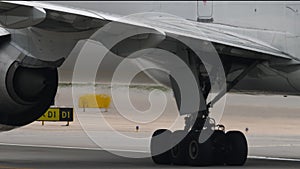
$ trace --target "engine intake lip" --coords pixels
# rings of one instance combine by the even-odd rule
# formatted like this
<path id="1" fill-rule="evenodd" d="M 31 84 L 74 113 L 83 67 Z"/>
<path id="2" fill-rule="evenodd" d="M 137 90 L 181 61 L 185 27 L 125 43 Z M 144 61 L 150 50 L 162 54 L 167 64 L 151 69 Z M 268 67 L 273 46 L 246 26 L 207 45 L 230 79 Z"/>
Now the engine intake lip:
<path id="1" fill-rule="evenodd" d="M 8 70 L 6 77 L 6 87 L 11 98 L 15 100 L 18 104 L 29 105 L 35 104 L 41 101 L 44 97 L 48 97 L 48 92 L 57 87 L 58 79 L 57 74 L 57 70 L 53 68 L 29 68 L 20 66 L 18 62 L 14 62 Z"/>
<path id="2" fill-rule="evenodd" d="M 13 80 L 15 72 L 19 66 L 18 62 L 14 62 L 9 68 L 6 75 L 6 86 L 8 93 L 12 99 L 13 98 L 17 103 L 22 104 L 32 104 L 29 102 L 27 102 L 19 97 L 15 91 L 14 89 Z"/>

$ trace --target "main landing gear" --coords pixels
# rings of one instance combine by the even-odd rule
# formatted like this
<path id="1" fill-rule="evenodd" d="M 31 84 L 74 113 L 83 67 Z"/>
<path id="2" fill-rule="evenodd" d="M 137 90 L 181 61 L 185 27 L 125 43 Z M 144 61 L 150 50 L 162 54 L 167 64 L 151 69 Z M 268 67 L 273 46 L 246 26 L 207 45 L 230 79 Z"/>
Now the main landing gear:
<path id="1" fill-rule="evenodd" d="M 218 165 L 229 165 L 240 166 L 244 165 L 247 159 L 248 151 L 247 141 L 244 134 L 239 131 L 229 131 L 225 132 L 225 127 L 221 125 L 216 125 L 214 120 L 209 117 L 209 108 L 221 98 L 230 90 L 260 62 L 255 60 L 249 67 L 246 67 L 239 75 L 229 82 L 226 76 L 230 70 L 230 65 L 224 72 L 224 78 L 221 72 L 218 72 L 218 68 L 214 69 L 213 64 L 211 70 L 207 71 L 205 64 L 201 59 L 197 57 L 193 51 L 183 46 L 183 49 L 178 52 L 184 55 L 181 57 L 190 68 L 195 78 L 199 91 L 194 94 L 199 94 L 199 103 L 187 95 L 182 95 L 185 91 L 190 94 L 195 91 L 188 88 L 188 80 L 179 79 L 177 82 L 170 74 L 170 83 L 173 90 L 174 96 L 180 114 L 184 114 L 189 113 L 186 111 L 199 112 L 190 114 L 185 120 L 186 122 L 184 129 L 172 132 L 165 129 L 160 129 L 154 132 L 151 141 L 151 153 L 153 161 L 157 164 L 201 166 Z M 224 89 L 222 88 L 219 94 L 208 103 L 207 104 L 209 94 L 213 91 L 216 92 L 219 84 L 224 84 L 228 84 Z M 183 108 L 187 108 L 191 104 L 199 104 L 199 109 L 180 109 Z M 184 73 L 179 69 L 173 69 L 177 76 L 183 77 Z M 217 85 L 213 85 L 214 80 Z M 185 85 L 178 86 L 180 83 Z"/>
<path id="2" fill-rule="evenodd" d="M 180 130 L 172 132 L 165 129 L 160 129 L 154 132 L 151 142 L 151 152 L 153 161 L 157 164 L 174 165 L 208 166 L 211 165 L 225 165 L 242 166 L 246 161 L 248 152 L 247 141 L 243 133 L 239 131 L 229 131 L 225 133 L 225 128 L 221 125 L 215 125 L 213 120 L 206 116 L 206 113 L 200 112 L 197 116 L 194 124 L 191 128 L 187 125 L 193 116 L 186 118 L 186 125 L 185 130 Z M 201 134 L 200 141 L 199 139 L 200 133 Z"/>

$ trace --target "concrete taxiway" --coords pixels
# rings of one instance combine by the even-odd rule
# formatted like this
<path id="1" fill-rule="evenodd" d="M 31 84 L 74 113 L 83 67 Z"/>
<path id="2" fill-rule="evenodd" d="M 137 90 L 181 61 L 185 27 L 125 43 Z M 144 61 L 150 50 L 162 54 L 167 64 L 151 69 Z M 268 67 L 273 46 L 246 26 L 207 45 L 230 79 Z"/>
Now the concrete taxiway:
<path id="1" fill-rule="evenodd" d="M 139 157 L 149 156 L 149 139 L 144 139 L 149 137 L 155 129 L 167 127 L 171 124 L 177 114 L 175 104 L 171 94 L 167 93 L 167 100 L 170 101 L 167 105 L 165 111 L 166 115 L 160 116 L 162 118 L 149 123 L 137 123 L 118 115 L 114 105 L 106 112 L 100 112 L 93 109 L 88 109 L 84 111 L 80 109 L 76 110 L 75 121 L 66 127 L 64 122 L 55 123 L 47 121 L 43 127 L 40 122 L 35 122 L 27 126 L 7 132 L 0 133 L 0 168 L 73 168 L 82 168 L 86 169 L 91 168 L 190 168 L 186 166 L 158 166 L 152 163 L 151 158 L 125 158 L 130 156 Z M 296 168 L 300 168 L 300 137 L 299 132 L 300 106 L 299 104 L 300 98 L 296 97 L 266 96 L 257 96 L 229 95 L 227 101 L 221 122 L 230 130 L 240 130 L 244 132 L 248 140 L 249 146 L 249 158 L 244 168 Z M 116 131 L 126 136 L 137 138 L 145 138 L 134 144 L 128 144 L 124 140 L 120 140 L 99 122 L 100 119 L 105 119 Z M 135 105 L 142 110 L 150 106 L 146 104 L 148 98 L 143 97 L 144 93 L 141 91 L 133 91 Z M 70 106 L 74 103 L 68 99 L 70 91 L 60 88 L 57 100 L 57 105 L 63 105 Z M 110 152 L 105 151 L 95 143 L 95 139 L 103 139 L 110 145 L 106 145 Z M 241 167 L 217 166 L 216 165 L 208 168 L 239 168 Z M 136 124 L 140 126 L 140 131 L 136 133 L 135 128 Z M 175 129 L 183 126 L 178 125 L 174 127 Z M 123 157 L 118 156 L 114 154 L 121 154 Z M 105 89 L 100 91 L 105 94 Z M 244 128 L 248 128 L 247 133 Z"/>
<path id="2" fill-rule="evenodd" d="M 0 163 L 0 168 L 13 169 L 13 168 L 24 169 L 34 168 L 43 169 L 61 169 L 70 168 L 74 169 L 81 168 L 79 169 L 108 168 L 147 168 L 151 169 L 156 168 L 194 168 L 196 167 L 180 166 L 171 166 L 157 165 L 153 164 L 150 158 L 135 159 L 131 158 L 120 157 L 105 151 L 101 150 L 97 150 L 58 148 L 54 148 L 23 146 L 1 145 L 0 148 L 0 154 L 1 158 Z M 283 169 L 281 168 L 290 169 L 298 169 L 300 166 L 300 162 L 286 161 L 271 160 L 253 159 L 248 159 L 247 164 L 242 168 L 257 169 Z M 212 169 L 221 168 L 239 168 L 241 167 L 219 166 L 211 166 L 209 167 L 200 167 L 203 168 L 208 168 Z"/>

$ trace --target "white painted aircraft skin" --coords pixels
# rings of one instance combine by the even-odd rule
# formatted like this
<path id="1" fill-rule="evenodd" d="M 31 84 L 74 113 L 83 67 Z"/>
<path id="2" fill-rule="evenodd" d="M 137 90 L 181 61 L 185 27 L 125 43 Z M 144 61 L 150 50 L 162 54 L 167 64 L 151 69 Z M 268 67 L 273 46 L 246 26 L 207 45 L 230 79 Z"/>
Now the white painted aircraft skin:
<path id="1" fill-rule="evenodd" d="M 235 86 L 234 91 L 258 93 L 256 92 L 270 93 L 291 94 L 296 95 L 300 94 L 300 69 L 299 65 L 300 61 L 300 49 L 298 46 L 300 43 L 300 16 L 299 14 L 300 2 L 257 2 L 253 1 L 241 2 L 220 2 L 204 1 L 172 2 L 168 1 L 164 2 L 153 1 L 139 2 L 96 1 L 92 2 L 66 1 L 68 2 L 11 2 L 12 4 L 29 6 L 33 6 L 46 11 L 40 10 L 42 16 L 43 12 L 60 11 L 62 14 L 51 14 L 54 20 L 62 19 L 64 21 L 75 22 L 72 18 L 72 14 L 94 19 L 99 20 L 113 21 L 121 17 L 137 13 L 150 12 L 161 12 L 175 15 L 186 19 L 186 21 L 197 25 L 206 33 L 206 37 L 209 41 L 240 48 L 242 49 L 259 52 L 273 56 L 264 63 L 260 64 Z M 50 30 L 39 29 L 35 28 L 27 29 L 7 29 L 12 35 L 12 43 L 31 57 L 46 61 L 55 61 L 62 57 L 66 58 L 79 39 L 83 39 L 90 35 L 89 31 L 74 32 L 65 33 L 69 28 L 53 23 Z M 188 31 L 188 25 L 180 25 L 177 23 L 171 23 L 169 28 L 163 29 L 161 23 L 153 23 L 153 26 L 164 31 L 189 37 L 200 38 L 205 38 Z M 70 76 L 73 69 L 72 64 L 72 58 L 67 58 L 64 64 L 60 69 L 61 81 L 70 81 Z M 164 84 L 168 84 L 168 76 L 160 73 L 162 72 L 151 72 L 153 77 Z M 201 23 L 196 21 L 210 20 L 211 18 L 213 23 Z M 186 31 L 180 31 L 175 28 L 179 26 L 183 26 Z M 155 60 L 159 62 L 153 64 L 161 65 L 161 61 Z M 63 16 L 65 12 L 71 16 Z M 163 21 L 163 24 L 168 24 L 168 21 Z M 240 53 L 240 57 L 247 57 Z M 84 29 L 84 26 L 75 27 Z M 133 23 L 128 23 L 134 25 L 140 21 Z M 147 61 L 142 64 L 148 64 Z"/>
<path id="2" fill-rule="evenodd" d="M 115 14 L 125 16 L 137 13 L 148 12 L 159 12 L 172 14 L 189 20 L 196 21 L 200 18 L 205 19 L 213 18 L 213 23 L 208 23 L 206 27 L 230 31 L 230 32 L 254 41 L 258 41 L 264 44 L 272 46 L 281 51 L 289 54 L 294 57 L 297 65 L 300 57 L 300 49 L 298 46 L 300 43 L 300 15 L 297 13 L 300 8 L 300 2 L 253 2 L 249 1 L 245 2 L 234 2 L 236 1 L 226 2 L 221 1 L 213 2 L 209 1 L 205 2 L 201 1 L 177 2 L 160 2 L 156 1 L 138 2 L 119 2 L 115 1 L 111 2 L 79 2 L 53 2 L 56 4 L 84 9 L 99 11 L 111 14 Z M 235 87 L 235 91 L 256 93 L 299 94 L 300 86 L 300 72 L 297 67 L 294 71 L 287 73 L 275 73 L 272 75 L 256 75 L 260 78 L 253 76 L 247 76 Z M 163 78 L 161 72 L 157 72 L 154 76 L 162 82 L 167 83 L 168 79 L 166 74 Z M 255 72 L 251 74 L 257 74 Z"/>
<path id="3" fill-rule="evenodd" d="M 175 15 L 190 20 L 197 21 L 198 18 L 210 18 L 212 17 L 216 26 L 227 25 L 227 28 L 236 31 L 235 33 L 244 35 L 252 38 L 256 40 L 260 40 L 294 56 L 300 58 L 300 49 L 296 46 L 300 41 L 300 17 L 299 13 L 300 7 L 300 2 L 290 1 L 292 2 L 263 2 L 249 1 L 243 2 L 233 1 L 229 2 L 223 1 L 218 1 L 214 2 L 210 1 L 180 1 L 172 2 L 168 1 L 164 2 L 156 1 L 148 1 L 144 2 L 140 1 L 135 1 L 131 2 L 125 1 L 100 1 L 82 2 L 78 1 L 70 2 L 50 2 L 52 3 L 103 12 L 125 16 L 145 12 L 160 12 Z"/>

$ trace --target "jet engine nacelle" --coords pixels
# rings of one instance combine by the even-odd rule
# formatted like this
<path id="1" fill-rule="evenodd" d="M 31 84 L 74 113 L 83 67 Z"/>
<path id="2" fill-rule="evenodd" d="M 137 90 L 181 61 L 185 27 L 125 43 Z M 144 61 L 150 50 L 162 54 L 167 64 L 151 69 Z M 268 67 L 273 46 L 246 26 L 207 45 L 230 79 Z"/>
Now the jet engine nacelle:
<path id="1" fill-rule="evenodd" d="M 47 110 L 51 104 L 56 94 L 58 83 L 58 79 L 57 68 L 43 67 L 32 67 L 24 66 L 21 58 L 25 55 L 12 45 L 10 44 L 0 45 L 0 116 L 0 131 L 10 130 L 16 127 L 25 125 L 30 123 L 34 121 L 40 117 Z"/>

